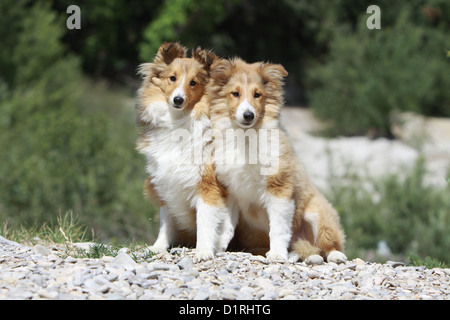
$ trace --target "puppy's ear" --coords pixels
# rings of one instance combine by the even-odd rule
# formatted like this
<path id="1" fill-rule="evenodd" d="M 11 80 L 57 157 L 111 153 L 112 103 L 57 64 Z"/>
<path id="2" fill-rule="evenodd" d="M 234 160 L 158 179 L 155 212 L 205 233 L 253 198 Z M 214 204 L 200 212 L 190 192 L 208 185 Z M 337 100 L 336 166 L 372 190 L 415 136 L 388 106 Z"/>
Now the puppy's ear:
<path id="1" fill-rule="evenodd" d="M 186 56 L 186 50 L 180 43 L 176 42 L 164 42 L 160 47 L 155 57 L 154 62 L 159 64 L 163 63 L 167 65 L 171 63 L 177 58 L 182 58 Z"/>
<path id="2" fill-rule="evenodd" d="M 211 65 L 210 70 L 210 74 L 212 79 L 218 84 L 223 86 L 227 83 L 229 79 L 232 75 L 235 65 L 235 63 L 229 60 L 225 59 L 218 59 Z"/>
<path id="3" fill-rule="evenodd" d="M 281 87 L 283 83 L 284 78 L 288 75 L 288 73 L 282 65 L 278 64 L 266 63 L 262 63 L 260 66 L 260 71 L 264 84 L 271 83 L 271 84 L 276 86 L 277 87 Z"/>
<path id="4" fill-rule="evenodd" d="M 203 50 L 199 47 L 196 48 L 198 49 L 193 50 L 192 57 L 199 62 L 203 65 L 204 65 L 205 70 L 209 72 L 212 64 L 217 60 L 220 58 L 210 50 Z"/>
<path id="5" fill-rule="evenodd" d="M 152 76 L 153 74 L 153 63 L 142 63 L 144 64 L 140 64 L 137 69 L 137 74 L 140 75 L 145 78 L 145 77 Z"/>

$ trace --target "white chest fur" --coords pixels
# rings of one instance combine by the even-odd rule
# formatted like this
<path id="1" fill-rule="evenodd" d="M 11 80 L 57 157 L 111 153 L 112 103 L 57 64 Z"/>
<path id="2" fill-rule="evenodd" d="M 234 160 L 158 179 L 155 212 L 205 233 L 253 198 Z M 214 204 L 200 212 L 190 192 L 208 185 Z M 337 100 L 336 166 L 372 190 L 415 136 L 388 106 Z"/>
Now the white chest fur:
<path id="1" fill-rule="evenodd" d="M 263 130 L 258 131 L 251 129 L 245 131 L 239 129 L 232 129 L 222 130 L 222 138 L 225 140 L 216 139 L 214 143 L 215 151 L 215 157 L 216 173 L 220 182 L 224 184 L 227 188 L 231 199 L 238 204 L 241 211 L 242 217 L 254 226 L 264 231 L 268 231 L 269 225 L 267 213 L 265 209 L 267 205 L 267 192 L 266 188 L 267 176 L 266 172 L 272 172 L 269 167 L 276 170 L 279 159 L 278 154 L 279 143 L 272 143 L 276 139 L 271 138 L 271 133 Z M 234 136 L 226 136 L 230 131 Z"/>
<path id="2" fill-rule="evenodd" d="M 147 160 L 146 168 L 151 180 L 161 199 L 166 203 L 168 214 L 174 218 L 178 226 L 187 230 L 195 230 L 195 217 L 192 212 L 198 202 L 198 188 L 203 168 L 203 152 L 207 143 L 203 138 L 203 133 L 209 126 L 209 121 L 206 117 L 196 121 L 189 113 L 176 119 L 167 112 L 159 117 L 160 125 L 147 132 L 144 138 L 145 146 L 142 151 Z"/>

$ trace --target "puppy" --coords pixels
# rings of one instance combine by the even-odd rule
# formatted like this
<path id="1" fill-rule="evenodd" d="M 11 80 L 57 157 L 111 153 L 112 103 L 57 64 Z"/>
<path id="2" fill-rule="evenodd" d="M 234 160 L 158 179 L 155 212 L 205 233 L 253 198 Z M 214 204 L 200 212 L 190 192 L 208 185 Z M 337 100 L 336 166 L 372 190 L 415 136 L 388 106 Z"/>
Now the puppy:
<path id="1" fill-rule="evenodd" d="M 137 146 L 138 151 L 144 155 L 147 161 L 146 170 L 149 176 L 145 183 L 146 193 L 160 201 L 160 226 L 157 241 L 148 249 L 153 252 L 161 252 L 166 250 L 172 245 L 196 246 L 196 256 L 202 260 L 211 259 L 216 251 L 225 250 L 234 232 L 234 227 L 236 223 L 232 223 L 226 201 L 226 192 L 219 184 L 215 175 L 210 150 L 211 139 L 204 139 L 203 134 L 210 126 L 208 107 L 206 103 L 205 88 L 209 79 L 209 68 L 217 56 L 211 52 L 199 49 L 195 50 L 192 58 L 187 58 L 185 48 L 178 43 L 164 43 L 159 49 L 153 62 L 141 65 L 139 71 L 143 76 L 143 83 L 138 92 L 137 121 L 141 128 Z"/>
<path id="2" fill-rule="evenodd" d="M 337 212 L 312 184 L 295 154 L 284 131 L 280 130 L 279 121 L 279 114 L 283 101 L 283 80 L 288 74 L 280 64 L 258 63 L 249 64 L 239 59 L 230 60 L 218 59 L 211 65 L 211 79 L 207 87 L 207 94 L 210 104 L 211 127 L 216 130 L 214 144 L 216 173 L 219 181 L 226 188 L 229 200 L 236 203 L 240 212 L 240 217 L 233 243 L 238 249 L 245 249 L 255 253 L 265 252 L 268 260 L 286 260 L 290 251 L 289 260 L 294 261 L 319 254 L 330 262 L 343 262 L 347 258 L 342 252 L 344 245 L 344 234 L 341 228 Z"/>

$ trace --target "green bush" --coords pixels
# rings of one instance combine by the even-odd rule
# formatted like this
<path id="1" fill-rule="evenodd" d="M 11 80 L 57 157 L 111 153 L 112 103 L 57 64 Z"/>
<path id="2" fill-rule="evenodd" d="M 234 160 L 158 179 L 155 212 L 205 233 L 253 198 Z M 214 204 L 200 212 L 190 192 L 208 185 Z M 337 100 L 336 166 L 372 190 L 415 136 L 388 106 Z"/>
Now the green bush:
<path id="1" fill-rule="evenodd" d="M 364 134 L 370 131 L 376 135 L 391 136 L 390 117 L 393 111 L 414 111 L 425 115 L 450 116 L 450 78 L 448 74 L 450 59 L 445 58 L 448 47 L 448 27 L 439 28 L 424 24 L 418 25 L 416 20 L 412 19 L 412 13 L 405 7 L 398 14 L 395 23 L 384 25 L 386 21 L 382 19 L 382 28 L 378 30 L 369 30 L 366 26 L 366 16 L 361 17 L 359 25 L 355 32 L 343 29 L 331 40 L 329 57 L 324 65 L 310 70 L 310 82 L 313 89 L 310 96 L 310 105 L 320 118 L 328 120 L 333 134 Z"/>
<path id="2" fill-rule="evenodd" d="M 12 20 L 0 21 L 0 30 L 10 30 L 12 34 L 0 39 L 0 47 L 7 47 L 10 54 L 1 56 L 0 66 L 7 66 L 7 74 L 0 74 L 0 164 L 0 219 L 11 226 L 34 225 L 55 220 L 59 214 L 72 210 L 82 223 L 93 228 L 100 237 L 122 239 L 128 237 L 142 237 L 147 240 L 153 237 L 148 220 L 154 214 L 154 208 L 143 199 L 142 186 L 145 177 L 144 162 L 134 149 L 137 131 L 134 121 L 134 111 L 127 101 L 128 94 L 117 92 L 113 94 L 102 88 L 91 84 L 80 72 L 79 59 L 67 52 L 60 42 L 66 25 L 46 5 L 6 0 L 1 3 L 2 12 L 8 17 L 15 16 Z"/>
<path id="3" fill-rule="evenodd" d="M 332 190 L 330 197 L 340 214 L 347 237 L 347 247 L 351 256 L 360 256 L 363 251 L 376 248 L 379 241 L 384 239 L 394 254 L 405 256 L 412 254 L 423 258 L 428 256 L 448 264 L 450 260 L 448 249 L 450 245 L 450 185 L 443 189 L 424 185 L 424 178 L 425 170 L 423 161 L 419 161 L 413 171 L 404 178 L 393 175 L 369 182 L 373 183 L 373 190 L 366 190 L 360 186 L 368 183 L 360 178 L 353 178 L 349 186 L 335 185 Z"/>

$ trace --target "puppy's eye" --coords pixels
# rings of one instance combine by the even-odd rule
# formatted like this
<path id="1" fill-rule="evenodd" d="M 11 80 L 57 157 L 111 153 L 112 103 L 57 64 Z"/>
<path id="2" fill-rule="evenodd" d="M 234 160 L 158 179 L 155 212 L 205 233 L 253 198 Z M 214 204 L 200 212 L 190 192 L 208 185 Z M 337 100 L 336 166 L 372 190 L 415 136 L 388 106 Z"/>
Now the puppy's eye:
<path id="1" fill-rule="evenodd" d="M 177 81 L 176 80 L 176 77 L 175 76 L 171 76 L 169 79 L 173 82 Z"/>
<path id="2" fill-rule="evenodd" d="M 193 86 L 194 86 L 198 83 L 194 80 L 192 80 L 191 82 L 190 80 L 190 85 Z"/>
<path id="3" fill-rule="evenodd" d="M 256 92 L 254 94 L 254 98 L 258 98 L 262 95 L 260 93 Z"/>
<path id="4" fill-rule="evenodd" d="M 232 92 L 232 95 L 235 97 L 239 97 L 239 95 L 240 97 L 239 92 L 235 91 L 236 92 Z"/>

